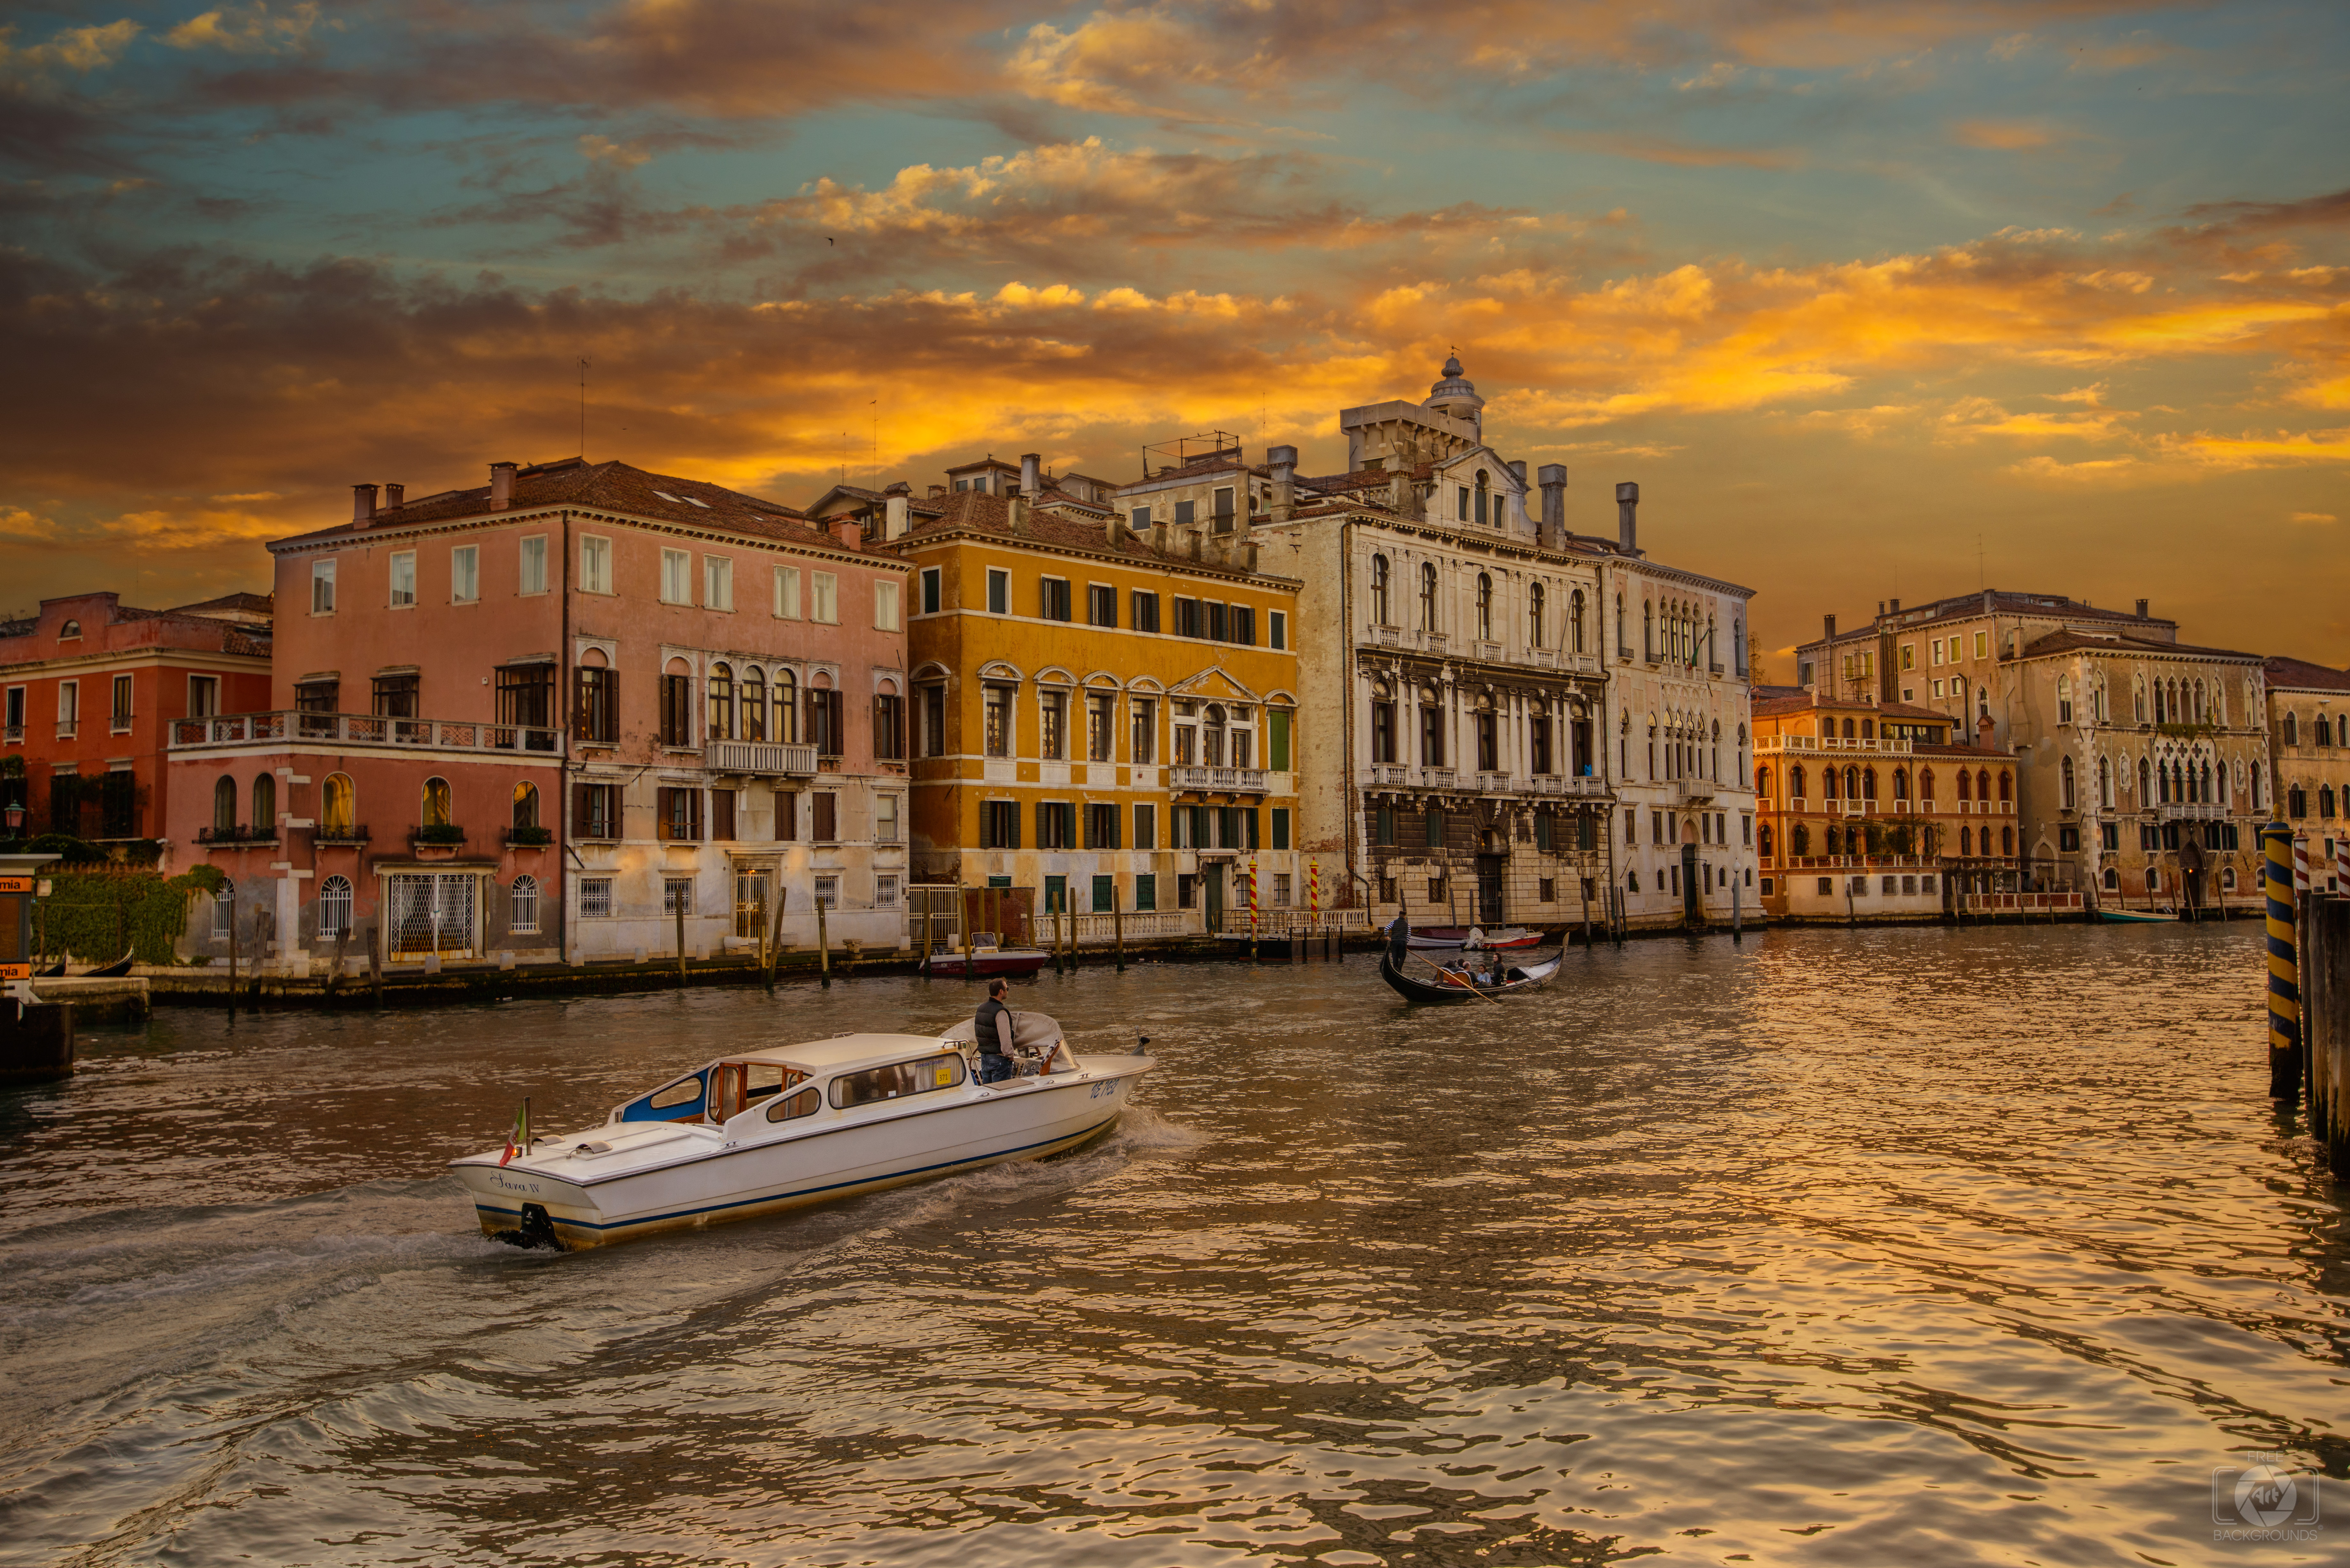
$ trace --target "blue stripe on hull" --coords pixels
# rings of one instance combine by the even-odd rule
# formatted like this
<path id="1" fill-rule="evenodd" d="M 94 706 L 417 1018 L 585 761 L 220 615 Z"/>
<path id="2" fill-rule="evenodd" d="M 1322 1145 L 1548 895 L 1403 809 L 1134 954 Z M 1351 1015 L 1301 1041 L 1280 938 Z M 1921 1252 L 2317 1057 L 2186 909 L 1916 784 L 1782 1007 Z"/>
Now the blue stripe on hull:
<path id="1" fill-rule="evenodd" d="M 869 1188 L 908 1181 L 945 1170 L 983 1166 L 1051 1148 L 1055 1145 L 1073 1147 L 1100 1133 L 1118 1118 L 1116 1114 L 1080 1132 L 971 1159 L 947 1161 L 888 1175 L 831 1183 L 791 1191 L 619 1221 L 604 1222 L 549 1217 L 556 1229 L 592 1232 L 598 1235 L 682 1222 L 701 1217 L 758 1205 L 785 1205 L 847 1189 Z M 503 1229 L 519 1229 L 523 1218 L 521 1210 L 485 1203 L 477 1199 L 475 1206 L 487 1231 L 491 1216 L 512 1221 Z"/>

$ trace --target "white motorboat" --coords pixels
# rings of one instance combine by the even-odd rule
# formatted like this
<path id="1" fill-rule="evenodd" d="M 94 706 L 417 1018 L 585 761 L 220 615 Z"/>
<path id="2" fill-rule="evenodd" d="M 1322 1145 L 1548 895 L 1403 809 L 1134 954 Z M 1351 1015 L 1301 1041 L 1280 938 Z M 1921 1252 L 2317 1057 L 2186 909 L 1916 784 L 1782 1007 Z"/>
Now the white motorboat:
<path id="1" fill-rule="evenodd" d="M 582 1249 L 656 1232 L 760 1215 L 1012 1160 L 1038 1158 L 1073 1148 L 1105 1132 L 1115 1121 L 1134 1081 L 1156 1064 L 1144 1054 L 1074 1055 L 1049 1016 L 1014 1013 L 1018 1075 L 992 1085 L 977 1082 L 972 1021 L 938 1035 L 866 1033 L 723 1055 L 614 1108 L 602 1126 L 565 1137 L 535 1139 L 450 1162 L 473 1198 L 484 1233 L 527 1244 Z"/>

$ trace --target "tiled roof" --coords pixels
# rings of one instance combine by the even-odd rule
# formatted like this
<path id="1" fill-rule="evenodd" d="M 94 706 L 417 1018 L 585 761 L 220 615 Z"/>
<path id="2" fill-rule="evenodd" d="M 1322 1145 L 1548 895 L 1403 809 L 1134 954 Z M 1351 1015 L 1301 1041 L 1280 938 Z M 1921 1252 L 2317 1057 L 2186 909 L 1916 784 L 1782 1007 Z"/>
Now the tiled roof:
<path id="1" fill-rule="evenodd" d="M 1226 566 L 1207 556 L 1194 562 L 1187 554 L 1158 552 L 1146 537 L 1121 527 L 1119 544 L 1112 547 L 1104 524 L 1076 521 L 1047 511 L 1031 509 L 1024 537 L 1044 545 L 1116 555 L 1138 560 L 1245 574 L 1243 566 Z M 954 493 L 945 500 L 943 515 L 913 525 L 901 545 L 949 531 L 968 530 L 1014 536 L 1010 522 L 1010 499 L 975 491 Z"/>
<path id="2" fill-rule="evenodd" d="M 2270 687 L 2298 690 L 2350 691 L 2350 670 L 2342 670 L 2284 656 L 2272 656 L 2264 661 L 2265 679 Z"/>
<path id="3" fill-rule="evenodd" d="M 2256 660 L 2261 657 L 2251 653 L 2119 635 L 2087 635 L 2065 628 L 2043 635 L 2022 649 L 2018 658 L 2029 659 L 2078 650 L 2113 653 L 2154 654 Z"/>
<path id="4" fill-rule="evenodd" d="M 1363 469 L 1342 474 L 1311 477 L 1300 475 L 1295 478 L 1295 484 L 1322 493 L 1354 492 L 1387 488 L 1399 472 L 1409 478 L 1421 479 L 1430 476 L 1434 465 L 1424 463 L 1408 470 L 1382 469 Z"/>
<path id="5" fill-rule="evenodd" d="M 796 508 L 703 482 L 649 472 L 616 461 L 591 464 L 572 461 L 522 469 L 515 477 L 508 513 L 561 506 L 603 509 L 804 545 L 837 545 L 829 535 L 807 524 Z M 322 544 L 401 528 L 453 520 L 507 515 L 489 512 L 489 485 L 431 495 L 396 508 L 380 509 L 369 524 L 348 523 L 273 542 L 273 547 Z"/>

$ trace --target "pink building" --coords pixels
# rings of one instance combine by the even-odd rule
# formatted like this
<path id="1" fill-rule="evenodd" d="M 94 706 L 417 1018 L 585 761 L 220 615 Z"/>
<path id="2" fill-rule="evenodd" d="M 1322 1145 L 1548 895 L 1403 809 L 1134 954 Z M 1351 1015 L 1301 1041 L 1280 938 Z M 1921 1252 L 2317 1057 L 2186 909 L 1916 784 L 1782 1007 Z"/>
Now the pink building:
<path id="1" fill-rule="evenodd" d="M 57 830 L 97 842 L 140 841 L 185 835 L 196 825 L 169 818 L 161 794 L 167 726 L 183 718 L 264 705 L 269 701 L 271 607 L 266 596 L 240 595 L 160 612 L 123 606 L 114 593 L 92 593 L 43 601 L 36 617 L 0 623 L 0 702 L 5 702 L 0 753 L 23 759 L 24 772 L 0 780 L 0 805 L 23 806 L 25 836 Z"/>
<path id="2" fill-rule="evenodd" d="M 623 960 L 673 955 L 681 929 L 690 955 L 754 947 L 772 913 L 785 947 L 814 944 L 816 899 L 826 899 L 829 940 L 894 950 L 904 943 L 903 566 L 859 548 L 853 526 L 827 535 L 788 507 L 702 483 L 575 459 L 541 465 L 492 464 L 490 484 L 407 500 L 400 486 L 357 485 L 350 522 L 271 544 L 284 616 L 268 710 L 177 725 L 170 756 L 172 808 L 210 824 L 203 842 L 174 846 L 175 867 L 201 857 L 231 873 L 238 894 L 192 930 L 191 951 L 224 952 L 232 919 L 248 953 L 297 972 L 340 953 L 348 964 Z"/>

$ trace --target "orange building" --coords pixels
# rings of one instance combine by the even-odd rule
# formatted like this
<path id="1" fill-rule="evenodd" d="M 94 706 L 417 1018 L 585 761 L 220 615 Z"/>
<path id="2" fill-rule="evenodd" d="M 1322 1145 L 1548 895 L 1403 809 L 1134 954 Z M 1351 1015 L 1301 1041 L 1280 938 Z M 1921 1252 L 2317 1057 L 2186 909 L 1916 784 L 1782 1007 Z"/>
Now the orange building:
<path id="1" fill-rule="evenodd" d="M 2008 894 L 2015 889 L 2019 846 L 2014 760 L 1991 749 L 1953 743 L 1953 721 L 1932 709 L 1878 701 L 1865 691 L 1834 699 L 1804 687 L 1756 687 L 1752 705 L 1759 826 L 1757 846 L 1762 907 L 1773 918 L 1792 919 L 1934 918 L 1965 907 L 1960 900 Z"/>

